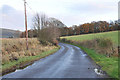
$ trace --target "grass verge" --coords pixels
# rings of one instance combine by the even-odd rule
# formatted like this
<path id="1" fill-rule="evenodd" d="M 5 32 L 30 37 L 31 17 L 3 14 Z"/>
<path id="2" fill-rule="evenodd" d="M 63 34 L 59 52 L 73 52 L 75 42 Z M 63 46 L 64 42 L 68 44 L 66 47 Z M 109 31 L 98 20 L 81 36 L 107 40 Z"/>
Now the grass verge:
<path id="1" fill-rule="evenodd" d="M 107 74 L 112 78 L 118 78 L 118 58 L 116 57 L 109 57 L 111 58 L 107 57 L 105 57 L 107 56 L 103 54 L 99 54 L 95 52 L 95 50 L 83 47 L 82 46 L 71 43 L 67 43 L 73 45 L 74 45 L 80 48 L 90 56 L 96 63 L 97 65 L 98 63 L 99 67 L 100 65 L 103 71 L 106 71 Z"/>
<path id="2" fill-rule="evenodd" d="M 46 51 L 44 52 L 39 55 L 26 57 L 21 58 L 17 61 L 15 61 L 9 62 L 3 65 L 2 66 L 2 70 L 3 74 L 1 75 L 3 75 L 10 72 L 11 69 L 14 69 L 11 71 L 15 71 L 13 70 L 20 68 L 22 64 L 23 65 L 24 65 L 28 63 L 33 62 L 40 59 L 50 55 L 56 52 L 56 50 L 57 52 L 60 47 L 59 47 L 48 51 Z"/>

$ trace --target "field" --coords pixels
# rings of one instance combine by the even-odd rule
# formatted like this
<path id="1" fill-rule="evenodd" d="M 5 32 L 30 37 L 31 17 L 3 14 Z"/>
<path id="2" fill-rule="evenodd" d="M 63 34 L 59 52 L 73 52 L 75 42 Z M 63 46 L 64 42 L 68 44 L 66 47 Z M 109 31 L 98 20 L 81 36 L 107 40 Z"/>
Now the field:
<path id="1" fill-rule="evenodd" d="M 110 32 L 107 32 L 101 33 L 87 34 L 74 36 L 60 37 L 62 38 L 66 38 L 68 40 L 80 41 L 91 40 L 96 38 L 103 37 L 111 38 L 112 40 L 115 44 L 118 44 L 118 31 L 114 31 Z"/>
<path id="2" fill-rule="evenodd" d="M 103 71 L 106 71 L 109 76 L 113 78 L 118 78 L 118 31 L 114 31 L 110 32 L 99 33 L 93 34 L 88 34 L 73 36 L 61 37 L 61 41 L 66 43 L 74 45 L 79 47 L 89 55 L 96 63 L 96 64 L 100 65 Z"/>
<path id="3" fill-rule="evenodd" d="M 5 71 L 12 68 L 14 66 L 15 68 L 15 66 L 19 67 L 22 62 L 23 64 L 27 62 L 33 61 L 37 59 L 39 59 L 48 55 L 58 50 L 59 48 L 49 43 L 49 44 L 45 46 L 41 45 L 37 39 L 35 38 L 29 38 L 28 40 L 29 48 L 30 49 L 26 50 L 26 42 L 25 38 L 8 39 L 3 38 L 5 39 L 0 39 L 1 42 L 2 40 L 2 47 L 0 55 L 2 54 L 2 70 Z"/>

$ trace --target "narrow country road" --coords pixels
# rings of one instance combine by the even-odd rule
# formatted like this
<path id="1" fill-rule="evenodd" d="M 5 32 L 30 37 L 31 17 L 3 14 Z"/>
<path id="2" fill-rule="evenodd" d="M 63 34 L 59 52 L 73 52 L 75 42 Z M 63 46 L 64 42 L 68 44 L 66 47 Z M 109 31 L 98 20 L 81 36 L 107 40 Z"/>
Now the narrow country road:
<path id="1" fill-rule="evenodd" d="M 45 58 L 41 59 L 38 61 L 37 61 L 33 64 L 24 69 L 20 70 L 16 70 L 16 71 L 3 76 L 3 78 L 102 78 L 107 76 L 105 75 L 101 75 L 103 74 L 96 73 L 97 71 L 95 68 L 99 67 L 86 55 L 88 54 L 86 54 L 82 51 L 81 50 L 81 49 L 75 46 L 67 44 L 60 43 L 61 49 L 52 55 L 49 56 Z"/>

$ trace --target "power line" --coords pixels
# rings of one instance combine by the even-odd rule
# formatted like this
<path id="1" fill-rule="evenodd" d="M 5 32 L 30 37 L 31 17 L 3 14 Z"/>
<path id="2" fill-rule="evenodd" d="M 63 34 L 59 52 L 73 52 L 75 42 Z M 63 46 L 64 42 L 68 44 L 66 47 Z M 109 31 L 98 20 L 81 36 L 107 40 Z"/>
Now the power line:
<path id="1" fill-rule="evenodd" d="M 27 2 L 26 3 L 27 5 L 31 11 L 35 14 L 37 13 L 31 8 Z"/>
<path id="2" fill-rule="evenodd" d="M 26 0 L 26 4 L 29 9 L 35 14 L 37 13 L 30 7 L 30 6 Z M 24 1 L 25 0 L 23 0 L 23 1 Z"/>

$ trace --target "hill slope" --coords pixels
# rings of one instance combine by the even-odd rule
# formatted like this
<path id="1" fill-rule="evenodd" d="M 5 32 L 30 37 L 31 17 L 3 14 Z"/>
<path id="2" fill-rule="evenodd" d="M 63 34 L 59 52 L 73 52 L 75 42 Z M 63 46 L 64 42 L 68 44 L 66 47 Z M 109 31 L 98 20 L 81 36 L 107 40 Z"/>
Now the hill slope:
<path id="1" fill-rule="evenodd" d="M 94 38 L 98 37 L 96 38 L 101 37 L 107 37 L 112 39 L 115 44 L 118 44 L 118 31 L 112 31 L 110 32 L 106 32 L 100 33 L 88 34 L 80 35 L 72 36 L 62 37 L 60 38 L 65 38 L 69 40 L 81 41 L 94 39 Z"/>
<path id="2" fill-rule="evenodd" d="M 1 34 L 0 32 L 0 38 L 7 38 L 11 37 L 18 38 L 21 33 L 21 31 L 14 30 L 1 28 L 0 29 Z"/>

